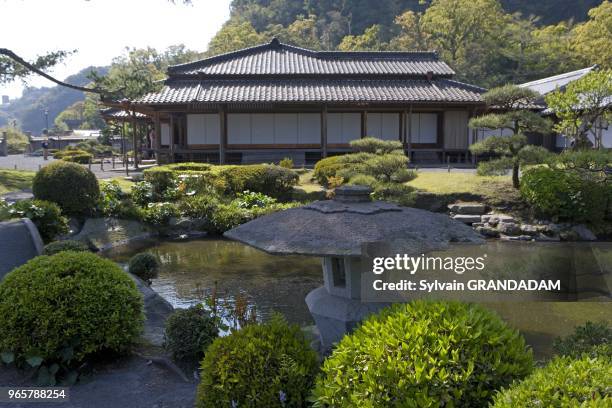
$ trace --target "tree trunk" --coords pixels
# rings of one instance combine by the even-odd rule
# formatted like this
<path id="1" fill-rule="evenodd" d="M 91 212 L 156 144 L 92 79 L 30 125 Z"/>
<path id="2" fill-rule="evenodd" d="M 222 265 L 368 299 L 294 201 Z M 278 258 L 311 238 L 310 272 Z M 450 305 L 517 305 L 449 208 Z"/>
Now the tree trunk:
<path id="1" fill-rule="evenodd" d="M 512 179 L 513 187 L 517 189 L 518 189 L 520 185 L 519 180 L 519 165 L 520 164 L 516 163 L 513 165 L 512 172 Z"/>

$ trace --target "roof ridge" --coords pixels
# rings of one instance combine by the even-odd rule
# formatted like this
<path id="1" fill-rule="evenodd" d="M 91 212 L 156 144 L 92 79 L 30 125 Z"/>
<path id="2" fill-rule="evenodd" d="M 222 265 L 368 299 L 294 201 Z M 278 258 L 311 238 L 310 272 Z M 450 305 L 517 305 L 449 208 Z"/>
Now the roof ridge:
<path id="1" fill-rule="evenodd" d="M 538 79 L 517 85 L 521 87 L 526 87 L 532 85 L 540 84 L 556 80 L 573 76 L 583 72 L 587 73 L 597 69 L 598 65 L 594 65 L 580 69 L 559 74 L 551 76 Z"/>
<path id="2" fill-rule="evenodd" d="M 428 56 L 434 61 L 440 61 L 437 51 L 350 51 L 328 50 L 313 50 L 281 42 L 275 37 L 269 42 L 253 46 L 216 55 L 187 63 L 179 64 L 168 67 L 168 73 L 172 73 L 184 69 L 228 60 L 235 57 L 239 57 L 252 54 L 260 50 L 275 49 L 281 50 L 283 49 L 310 56 L 314 58 L 323 59 L 331 57 L 338 59 L 355 57 L 359 56 L 365 58 L 388 58 L 404 56 Z"/>

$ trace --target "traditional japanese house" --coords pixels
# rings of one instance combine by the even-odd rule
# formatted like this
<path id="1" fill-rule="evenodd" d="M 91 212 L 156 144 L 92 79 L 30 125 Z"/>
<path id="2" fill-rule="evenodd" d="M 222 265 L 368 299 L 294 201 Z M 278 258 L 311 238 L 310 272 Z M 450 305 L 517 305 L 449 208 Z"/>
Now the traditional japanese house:
<path id="1" fill-rule="evenodd" d="M 159 157 L 171 161 L 203 161 L 227 163 L 271 162 L 290 156 L 296 164 L 313 163 L 322 157 L 349 151 L 349 141 L 367 136 L 403 142 L 407 153 L 416 161 L 468 160 L 468 146 L 474 141 L 475 133 L 468 128 L 468 119 L 484 106 L 481 96 L 485 89 L 453 80 L 455 72 L 433 52 L 358 52 L 314 51 L 284 44 L 275 39 L 269 43 L 168 68 L 168 77 L 160 92 L 148 94 L 130 103 L 129 109 L 146 114 L 153 119 L 155 130 L 154 148 Z"/>

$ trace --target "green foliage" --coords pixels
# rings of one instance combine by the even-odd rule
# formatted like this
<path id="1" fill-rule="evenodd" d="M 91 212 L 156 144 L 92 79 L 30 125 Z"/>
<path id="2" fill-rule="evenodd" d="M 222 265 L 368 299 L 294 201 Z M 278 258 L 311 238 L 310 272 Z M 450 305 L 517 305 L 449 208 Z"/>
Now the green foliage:
<path id="1" fill-rule="evenodd" d="M 104 216 L 114 216 L 119 215 L 120 211 L 121 201 L 124 195 L 121 188 L 118 183 L 118 182 L 113 180 L 109 182 L 102 182 L 98 206 L 99 210 L 103 213 Z"/>
<path id="2" fill-rule="evenodd" d="M 593 71 L 575 81 L 571 82 L 562 89 L 558 89 L 546 95 L 546 102 L 550 110 L 559 118 L 554 127 L 555 131 L 559 132 L 572 139 L 575 148 L 589 148 L 590 142 L 587 135 L 591 134 L 595 139 L 595 148 L 603 148 L 599 133 L 593 128 L 602 120 L 608 120 L 612 119 L 609 107 L 609 99 L 612 94 L 612 69 Z"/>
<path id="3" fill-rule="evenodd" d="M 452 401 L 453 406 L 485 406 L 497 390 L 530 373 L 533 363 L 532 356 L 520 334 L 506 325 L 497 315 L 479 306 L 455 302 L 437 302 L 415 301 L 407 304 L 397 304 L 367 319 L 351 334 L 344 337 L 325 361 L 319 378 L 313 392 L 314 407 L 341 406 L 378 407 L 440 407 Z"/>
<path id="4" fill-rule="evenodd" d="M 37 172 L 33 180 L 33 193 L 36 199 L 51 201 L 57 203 L 65 214 L 82 214 L 91 212 L 94 209 L 99 198 L 100 192 L 98 182 L 94 174 L 89 170 L 77 164 L 59 161 L 47 165 Z"/>
<path id="5" fill-rule="evenodd" d="M 37 228 L 41 236 L 42 240 L 46 243 L 51 241 L 60 234 L 64 234 L 68 232 L 68 220 L 64 217 L 58 205 L 52 202 L 34 199 L 35 200 L 22 200 L 15 203 L 9 207 L 8 214 L 9 218 L 29 218 Z"/>
<path id="6" fill-rule="evenodd" d="M 167 224 L 172 217 L 176 217 L 180 214 L 176 204 L 169 202 L 159 202 L 155 203 L 150 203 L 144 210 L 144 215 L 143 213 L 144 221 L 156 226 L 163 226 Z"/>
<path id="7" fill-rule="evenodd" d="M 589 149 L 585 150 L 566 150 L 558 155 L 551 155 L 547 162 L 550 167 L 562 169 L 577 170 L 579 171 L 584 170 L 596 173 L 604 173 L 607 166 L 612 167 L 612 150 L 600 150 Z M 605 173 L 601 175 L 605 178 Z"/>
<path id="8" fill-rule="evenodd" d="M 317 354 L 311 349 L 298 326 L 287 324 L 282 317 L 275 315 L 269 323 L 248 326 L 227 336 L 216 339 L 207 350 L 201 365 L 201 379 L 196 399 L 196 408 L 225 406 L 252 407 L 308 407 L 306 400 L 318 369 Z"/>
<path id="9" fill-rule="evenodd" d="M 560 357 L 553 359 L 546 367 L 535 370 L 533 374 L 524 380 L 515 384 L 495 396 L 492 408 L 537 407 L 607 407 L 612 399 L 612 393 L 610 387 L 610 378 L 612 378 L 612 363 L 609 358 L 591 358 L 585 356 L 578 360 L 567 357 Z"/>
<path id="10" fill-rule="evenodd" d="M 82 164 L 86 164 L 90 163 L 93 158 L 92 154 L 82 150 L 72 149 L 66 149 L 55 152 L 53 156 L 55 159 L 59 159 L 70 162 Z"/>
<path id="11" fill-rule="evenodd" d="M 0 128 L 0 141 L 4 133 L 6 133 L 8 146 L 7 145 L 8 154 L 15 154 L 24 153 L 28 147 L 29 143 L 28 137 L 15 127 L 9 126 L 4 127 Z"/>
<path id="12" fill-rule="evenodd" d="M 58 253 L 67 251 L 78 252 L 88 252 L 89 250 L 88 246 L 84 243 L 80 241 L 72 240 L 63 240 L 59 241 L 54 241 L 44 246 L 43 255 L 54 255 Z"/>
<path id="13" fill-rule="evenodd" d="M 279 162 L 279 166 L 285 168 L 289 169 L 293 169 L 294 165 L 293 159 L 289 158 L 290 157 L 285 157 Z"/>
<path id="14" fill-rule="evenodd" d="M 198 219 L 206 219 L 211 220 L 215 211 L 220 204 L 220 198 L 213 194 L 200 194 L 183 198 L 178 204 L 180 212 L 185 216 Z"/>
<path id="15" fill-rule="evenodd" d="M 416 198 L 414 193 L 415 189 L 410 186 L 404 184 L 391 182 L 387 183 L 378 182 L 374 187 L 373 197 L 375 200 L 379 200 L 393 202 L 403 206 L 413 206 Z"/>
<path id="16" fill-rule="evenodd" d="M 147 252 L 143 252 L 135 255 L 130 258 L 128 266 L 128 271 L 132 274 L 139 277 L 145 282 L 150 283 L 152 279 L 156 278 L 158 274 L 159 263 L 156 256 L 152 254 Z"/>
<path id="17" fill-rule="evenodd" d="M 609 46 L 610 42 L 610 28 L 612 25 L 612 4 L 608 1 L 604 1 L 597 7 L 595 7 L 588 11 L 589 20 L 575 27 L 572 38 L 572 49 L 583 62 L 590 65 L 596 64 L 602 67 L 608 68 L 612 68 L 612 51 Z"/>
<path id="18" fill-rule="evenodd" d="M 539 215 L 573 221 L 597 223 L 604 219 L 609 201 L 612 197 L 612 187 L 606 183 L 595 180 L 588 174 L 581 174 L 575 171 L 554 170 L 548 167 L 538 167 L 527 170 L 522 177 L 520 192 L 522 197 L 530 204 Z"/>
<path id="19" fill-rule="evenodd" d="M 57 370 L 78 367 L 93 355 L 105 352 L 118 353 L 127 352 L 138 338 L 143 327 L 143 299 L 134 282 L 114 263 L 90 253 L 69 251 L 50 256 L 40 256 L 13 270 L 0 283 L 0 350 L 3 354 L 10 353 L 17 365 L 39 367 L 39 380 L 54 385 L 56 376 L 69 373 L 62 373 Z"/>
<path id="20" fill-rule="evenodd" d="M 557 337 L 553 343 L 553 347 L 556 353 L 562 356 L 568 356 L 574 358 L 579 358 L 585 353 L 592 357 L 600 356 L 612 358 L 612 330 L 606 322 L 594 323 L 589 321 L 585 325 L 576 327 L 575 331 L 570 335 L 563 338 Z"/>
<path id="21" fill-rule="evenodd" d="M 241 19 L 229 19 L 209 42 L 207 55 L 212 56 L 221 54 L 248 47 L 254 46 L 265 42 L 264 37 L 256 31 L 248 21 Z"/>
<path id="22" fill-rule="evenodd" d="M 289 203 L 285 204 L 279 203 L 268 203 L 265 207 L 255 206 L 248 208 L 243 207 L 240 199 L 236 199 L 227 204 L 223 203 L 218 205 L 212 216 L 212 228 L 211 232 L 220 234 L 237 226 L 247 222 L 260 216 L 294 207 L 300 205 L 300 203 Z"/>
<path id="23" fill-rule="evenodd" d="M 403 151 L 403 144 L 399 141 L 383 140 L 372 137 L 365 137 L 365 138 L 354 140 L 350 142 L 350 147 L 356 152 L 360 152 L 378 154 L 380 155 L 390 153 L 399 150 Z"/>
<path id="24" fill-rule="evenodd" d="M 176 310 L 166 321 L 165 328 L 164 346 L 172 355 L 175 360 L 200 361 L 204 355 L 205 351 L 208 347 L 218 336 L 219 331 L 217 319 L 211 316 L 209 312 L 204 309 L 201 304 L 189 308 Z"/>

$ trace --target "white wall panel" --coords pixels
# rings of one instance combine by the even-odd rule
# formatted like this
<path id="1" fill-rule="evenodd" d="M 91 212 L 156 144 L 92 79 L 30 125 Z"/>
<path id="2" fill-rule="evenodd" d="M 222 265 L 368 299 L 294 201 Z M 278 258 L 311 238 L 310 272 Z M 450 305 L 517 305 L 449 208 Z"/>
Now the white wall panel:
<path id="1" fill-rule="evenodd" d="M 233 113 L 227 114 L 228 138 L 228 144 L 251 144 L 251 114 L 244 114 Z"/>
<path id="2" fill-rule="evenodd" d="M 303 144 L 320 144 L 321 140 L 321 115 L 318 113 L 298 113 L 298 143 Z"/>
<path id="3" fill-rule="evenodd" d="M 251 144 L 274 144 L 274 114 L 264 114 L 251 114 Z"/>
<path id="4" fill-rule="evenodd" d="M 161 129 L 161 145 L 164 146 L 169 146 L 170 142 L 170 129 L 169 124 L 165 123 L 161 123 L 160 127 Z"/>
<path id="5" fill-rule="evenodd" d="M 342 113 L 342 141 L 339 143 L 348 143 L 353 140 L 360 139 L 361 137 L 361 113 Z"/>
<path id="6" fill-rule="evenodd" d="M 388 140 L 399 140 L 400 124 L 400 113 L 383 113 L 381 116 L 381 139 Z"/>
<path id="7" fill-rule="evenodd" d="M 466 149 L 468 146 L 468 111 L 446 111 L 444 114 L 444 147 L 450 149 Z"/>
<path id="8" fill-rule="evenodd" d="M 278 113 L 274 115 L 274 142 L 277 144 L 298 144 L 298 115 L 295 113 Z"/>
<path id="9" fill-rule="evenodd" d="M 380 139 L 382 136 L 382 113 L 373 113 L 367 112 L 367 127 L 366 136 L 378 138 Z"/>
<path id="10" fill-rule="evenodd" d="M 219 114 L 205 114 L 205 120 L 206 140 L 205 144 L 219 144 L 220 140 L 220 121 Z"/>
<path id="11" fill-rule="evenodd" d="M 342 113 L 327 113 L 327 140 L 328 144 L 331 143 L 342 143 Z"/>
<path id="12" fill-rule="evenodd" d="M 437 114 L 429 113 L 421 113 L 419 116 L 420 127 L 419 132 L 419 139 L 420 143 L 437 143 Z"/>

